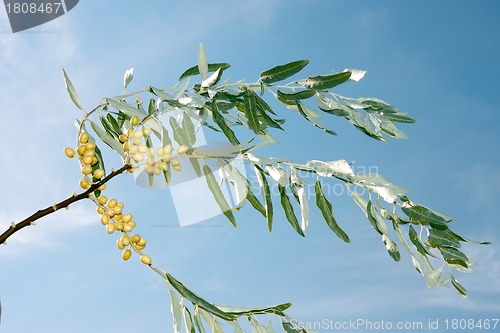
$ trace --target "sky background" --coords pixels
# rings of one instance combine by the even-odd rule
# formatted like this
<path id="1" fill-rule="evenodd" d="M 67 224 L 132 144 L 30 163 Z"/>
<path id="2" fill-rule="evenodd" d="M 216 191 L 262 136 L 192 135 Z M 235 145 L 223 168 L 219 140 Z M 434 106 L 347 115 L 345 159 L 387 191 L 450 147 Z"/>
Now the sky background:
<path id="1" fill-rule="evenodd" d="M 346 195 L 330 198 L 337 219 L 353 242 L 345 245 L 328 228 L 315 210 L 305 239 L 298 236 L 280 213 L 276 215 L 274 231 L 269 235 L 264 219 L 247 207 L 235 214 L 240 225 L 235 231 L 223 216 L 192 227 L 180 228 L 169 192 L 137 188 L 131 176 L 118 177 L 109 184 L 106 196 L 121 199 L 138 222 L 136 230 L 148 240 L 147 250 L 157 267 L 164 268 L 205 298 L 220 304 L 263 305 L 292 301 L 289 314 L 303 321 L 366 319 L 374 321 L 430 321 L 450 319 L 491 319 L 500 317 L 500 279 L 498 198 L 500 194 L 499 112 L 498 103 L 500 4 L 496 1 L 312 1 L 279 0 L 162 2 L 129 0 L 109 1 L 86 0 L 61 18 L 23 32 L 12 35 L 5 10 L 0 8 L 0 44 L 1 154 L 0 229 L 5 230 L 11 221 L 17 221 L 78 191 L 79 171 L 76 161 L 65 158 L 62 148 L 74 145 L 74 120 L 82 115 L 67 96 L 61 72 L 63 66 L 72 80 L 87 111 L 99 103 L 101 98 L 121 94 L 124 71 L 133 66 L 135 77 L 128 90 L 139 90 L 148 85 L 170 88 L 185 69 L 196 64 L 198 44 L 204 43 L 209 62 L 228 62 L 233 65 L 224 76 L 256 82 L 261 71 L 298 59 L 312 60 L 302 77 L 353 68 L 368 70 L 363 80 L 340 87 L 337 92 L 354 97 L 369 96 L 382 98 L 420 121 L 416 124 L 400 126 L 411 139 L 384 143 L 367 138 L 339 117 L 327 123 L 340 135 L 332 138 L 283 108 L 277 111 L 288 120 L 288 135 L 276 134 L 281 144 L 265 152 L 303 163 L 311 159 L 356 161 L 354 170 L 375 166 L 384 177 L 411 190 L 410 198 L 453 216 L 455 231 L 474 239 L 492 241 L 491 246 L 465 246 L 474 263 L 472 275 L 456 274 L 470 294 L 465 300 L 451 288 L 442 287 L 429 290 L 402 248 L 402 261 L 395 264 L 359 208 Z M 123 262 L 114 235 L 105 234 L 92 203 L 79 202 L 66 211 L 57 212 L 16 234 L 0 250 L 0 297 L 2 305 L 1 332 L 171 332 L 170 304 L 164 282 L 138 261 Z"/>

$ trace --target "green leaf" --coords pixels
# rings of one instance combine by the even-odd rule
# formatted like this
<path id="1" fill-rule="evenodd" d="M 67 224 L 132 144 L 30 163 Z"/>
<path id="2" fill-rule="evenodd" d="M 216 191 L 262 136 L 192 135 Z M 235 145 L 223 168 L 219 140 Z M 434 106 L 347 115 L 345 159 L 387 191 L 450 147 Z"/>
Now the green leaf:
<path id="1" fill-rule="evenodd" d="M 178 80 L 179 81 L 180 81 L 187 77 L 196 75 L 200 74 L 198 66 L 193 66 L 182 73 Z M 208 72 L 214 72 L 218 70 L 219 68 L 222 71 L 230 67 L 231 65 L 227 63 L 215 63 L 211 64 L 208 64 Z"/>
<path id="2" fill-rule="evenodd" d="M 168 288 L 171 304 L 171 309 L 173 320 L 173 324 L 174 332 L 176 333 L 180 333 L 181 331 L 181 305 L 179 300 L 175 294 L 176 293 L 169 288 Z"/>
<path id="3" fill-rule="evenodd" d="M 124 157 L 124 152 L 122 144 L 115 140 L 112 136 L 102 129 L 95 123 L 91 120 L 89 120 L 90 124 L 94 131 L 99 137 L 102 141 L 114 150 L 122 157 Z"/>
<path id="4" fill-rule="evenodd" d="M 368 216 L 367 208 L 368 202 L 368 201 L 361 196 L 361 195 L 354 191 L 353 191 L 348 187 L 347 187 L 351 196 L 356 203 L 361 209 L 365 214 L 365 216 L 369 217 Z"/>
<path id="5" fill-rule="evenodd" d="M 340 103 L 332 99 L 326 98 L 323 94 L 319 93 L 318 94 L 316 100 L 316 105 L 317 103 L 319 109 L 327 113 L 337 116 L 345 117 L 349 115 L 349 113 L 348 106 L 343 105 Z"/>
<path id="6" fill-rule="evenodd" d="M 233 145 L 239 145 L 241 141 L 239 141 L 234 133 L 227 124 L 223 116 L 219 113 L 218 106 L 216 100 L 213 100 L 211 109 L 214 122 L 217 124 L 224 134 L 229 140 Z"/>
<path id="7" fill-rule="evenodd" d="M 83 111 L 84 109 L 81 104 L 77 93 L 71 81 L 67 75 L 64 69 L 62 69 L 64 79 L 66 87 L 71 99 L 76 106 Z"/>
<path id="8" fill-rule="evenodd" d="M 255 171 L 262 193 L 264 201 L 264 205 L 266 213 L 266 217 L 268 226 L 269 233 L 272 231 L 273 217 L 273 206 L 271 198 L 270 188 L 264 172 L 258 165 L 254 164 Z"/>
<path id="9" fill-rule="evenodd" d="M 305 84 L 306 88 L 317 90 L 328 90 L 349 80 L 350 76 L 351 76 L 351 72 L 347 71 L 345 72 L 337 73 L 329 75 L 310 77 L 307 78 Z"/>
<path id="10" fill-rule="evenodd" d="M 305 236 L 300 226 L 294 211 L 293 207 L 290 202 L 290 200 L 286 192 L 286 188 L 278 185 L 278 187 L 280 194 L 281 200 L 281 204 L 285 213 L 285 215 L 287 219 L 291 225 L 300 236 L 305 237 Z"/>
<path id="11" fill-rule="evenodd" d="M 435 257 L 432 253 L 428 251 L 428 250 L 421 241 L 420 238 L 417 233 L 411 225 L 409 227 L 409 235 L 410 241 L 414 244 L 417 249 L 417 251 L 421 253 L 423 255 L 428 255 L 434 257 Z"/>
<path id="12" fill-rule="evenodd" d="M 229 205 L 226 200 L 212 171 L 209 166 L 205 165 L 204 164 L 203 169 L 207 183 L 207 184 L 222 212 L 227 217 L 234 227 L 236 227 L 236 221 Z"/>
<path id="13" fill-rule="evenodd" d="M 368 201 L 367 206 L 367 216 L 369 220 L 369 221 L 373 227 L 379 234 L 383 235 L 383 234 L 387 235 L 388 232 L 386 224 L 379 212 L 377 211 L 376 207 L 374 207 L 371 201 Z"/>
<path id="14" fill-rule="evenodd" d="M 300 91 L 299 92 L 289 93 L 282 92 L 281 90 L 278 90 L 277 93 L 278 98 L 287 101 L 295 101 L 300 100 L 307 99 L 315 95 L 316 94 L 316 90 L 310 89 L 306 90 Z"/>
<path id="15" fill-rule="evenodd" d="M 454 276 L 450 274 L 451 282 L 452 284 L 459 293 L 465 298 L 467 294 L 467 290 L 462 286 Z"/>
<path id="16" fill-rule="evenodd" d="M 400 114 L 383 113 L 385 114 L 383 116 L 389 120 L 394 121 L 392 122 L 409 123 L 415 123 L 417 120 L 414 119 Z"/>
<path id="17" fill-rule="evenodd" d="M 402 211 L 411 219 L 418 222 L 425 224 L 430 224 L 434 228 L 443 230 L 448 228 L 446 220 L 442 217 L 437 215 L 429 209 L 423 206 L 417 206 L 407 207 L 402 207 Z"/>
<path id="18" fill-rule="evenodd" d="M 244 111 L 245 115 L 248 120 L 248 126 L 254 133 L 259 134 L 260 132 L 260 124 L 258 118 L 258 110 L 256 102 L 256 94 L 251 89 L 247 89 L 244 94 Z"/>
<path id="19" fill-rule="evenodd" d="M 205 321 L 209 324 L 212 329 L 212 332 L 215 333 L 223 333 L 221 328 L 218 322 L 214 316 L 208 312 L 203 309 L 204 308 L 199 308 L 199 311 Z"/>
<path id="20" fill-rule="evenodd" d="M 289 303 L 279 304 L 280 305 L 270 306 L 242 307 L 225 305 L 221 305 L 217 304 L 216 307 L 228 314 L 233 315 L 237 317 L 245 315 L 250 315 L 269 314 L 271 313 L 279 316 L 283 316 L 285 310 L 289 308 L 293 304 Z"/>
<path id="21" fill-rule="evenodd" d="M 183 112 L 182 123 L 182 128 L 185 133 L 186 138 L 187 140 L 185 144 L 185 145 L 189 146 L 193 146 L 196 142 L 196 138 L 195 127 L 193 123 L 191 118 L 187 112 Z"/>
<path id="22" fill-rule="evenodd" d="M 435 247 L 438 246 L 443 246 L 459 248 L 461 246 L 459 240 L 451 233 L 447 230 L 431 229 L 429 232 L 428 241 L 431 245 Z"/>
<path id="23" fill-rule="evenodd" d="M 139 109 L 132 107 L 124 102 L 118 101 L 112 98 L 107 98 L 106 100 L 110 106 L 126 114 L 130 117 L 136 116 L 141 120 L 147 115 L 139 110 Z"/>
<path id="24" fill-rule="evenodd" d="M 320 210 L 327 224 L 338 237 L 346 243 L 350 243 L 350 240 L 347 234 L 340 228 L 335 219 L 332 212 L 332 206 L 330 202 L 325 198 L 320 181 L 318 180 L 315 185 L 316 204 Z"/>
<path id="25" fill-rule="evenodd" d="M 204 327 L 200 317 L 200 308 L 196 305 L 195 304 L 194 311 L 194 315 L 193 313 L 194 321 L 195 325 L 198 330 L 198 332 L 203 333 L 205 333 Z"/>
<path id="26" fill-rule="evenodd" d="M 106 119 L 107 119 L 109 123 L 112 127 L 115 133 L 120 134 L 122 134 L 122 131 L 116 119 L 109 113 L 106 115 Z"/>
<path id="27" fill-rule="evenodd" d="M 206 57 L 206 55 L 203 44 L 200 43 L 198 55 L 198 69 L 203 82 L 205 80 L 208 78 L 208 65 Z"/>
<path id="28" fill-rule="evenodd" d="M 190 290 L 183 284 L 168 273 L 166 273 L 167 280 L 172 286 L 176 290 L 183 296 L 194 304 L 198 305 L 202 309 L 204 309 L 212 314 L 225 320 L 229 320 L 230 321 L 235 319 L 236 317 L 225 312 L 221 310 L 214 305 L 206 301 L 195 294 Z"/>
<path id="29" fill-rule="evenodd" d="M 148 106 L 148 114 L 153 114 L 156 110 L 156 102 L 154 98 L 150 98 L 150 100 Z"/>
<path id="30" fill-rule="evenodd" d="M 400 260 L 400 254 L 397 246 L 386 234 L 382 235 L 382 240 L 390 256 L 397 262 L 401 261 Z"/>
<path id="31" fill-rule="evenodd" d="M 265 217 L 266 217 L 266 210 L 262 204 L 252 191 L 251 188 L 252 186 L 250 182 L 247 182 L 247 186 L 248 190 L 246 199 L 248 200 L 253 207 Z"/>
<path id="32" fill-rule="evenodd" d="M 452 247 L 440 247 L 438 248 L 443 256 L 443 257 L 447 263 L 463 266 L 465 268 L 469 268 L 470 264 L 469 258 L 463 253 L 457 249 Z"/>
<path id="33" fill-rule="evenodd" d="M 291 62 L 284 65 L 277 66 L 265 71 L 260 74 L 260 80 L 265 83 L 268 84 L 280 81 L 285 79 L 301 71 L 309 62 L 308 60 L 301 60 L 297 61 Z"/>
<path id="34" fill-rule="evenodd" d="M 302 104 L 298 101 L 296 101 L 296 105 L 291 106 L 287 106 L 292 109 L 296 108 L 300 114 L 313 124 L 315 126 L 323 130 L 329 134 L 333 135 L 337 135 L 337 133 L 332 130 L 329 129 L 319 122 L 316 118 L 312 112 L 312 110 L 306 105 Z"/>
<path id="35" fill-rule="evenodd" d="M 299 326 L 298 326 L 296 322 L 289 321 L 287 320 L 283 320 L 281 324 L 286 333 L 308 333 L 305 329 Z"/>

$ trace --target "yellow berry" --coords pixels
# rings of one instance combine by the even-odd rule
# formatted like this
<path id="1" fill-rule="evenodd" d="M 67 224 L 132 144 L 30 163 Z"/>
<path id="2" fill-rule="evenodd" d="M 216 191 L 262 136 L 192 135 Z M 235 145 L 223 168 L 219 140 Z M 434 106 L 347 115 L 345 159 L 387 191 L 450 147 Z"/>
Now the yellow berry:
<path id="1" fill-rule="evenodd" d="M 113 208 L 117 206 L 117 200 L 115 199 L 110 199 L 108 202 L 108 206 L 109 208 Z"/>
<path id="2" fill-rule="evenodd" d="M 171 155 L 169 154 L 164 154 L 162 157 L 162 161 L 168 163 L 171 159 Z"/>
<path id="3" fill-rule="evenodd" d="M 148 255 L 144 254 L 142 255 L 141 255 L 140 259 L 143 264 L 150 265 L 152 261 L 150 257 Z"/>
<path id="4" fill-rule="evenodd" d="M 137 130 L 133 132 L 133 137 L 135 138 L 139 138 L 139 139 L 143 137 L 143 131 L 141 130 Z"/>
<path id="5" fill-rule="evenodd" d="M 119 231 L 123 231 L 124 225 L 124 223 L 122 222 L 116 222 L 115 225 L 115 229 Z"/>
<path id="6" fill-rule="evenodd" d="M 96 210 L 99 214 L 104 214 L 104 212 L 105 212 L 103 208 L 98 206 Z"/>
<path id="7" fill-rule="evenodd" d="M 180 165 L 173 165 L 173 168 L 174 170 L 179 172 L 182 171 L 182 166 Z"/>
<path id="8" fill-rule="evenodd" d="M 78 145 L 77 151 L 80 156 L 83 156 L 86 151 L 86 146 L 84 145 L 80 145 L 79 147 Z"/>
<path id="9" fill-rule="evenodd" d="M 89 138 L 89 137 L 88 133 L 84 132 L 80 134 L 79 138 L 79 142 L 82 144 L 84 144 L 88 142 Z"/>
<path id="10" fill-rule="evenodd" d="M 75 156 L 75 152 L 72 148 L 66 147 L 64 150 L 65 155 L 69 158 L 73 158 Z"/>
<path id="11" fill-rule="evenodd" d="M 132 224 L 128 223 L 125 223 L 123 227 L 123 231 L 128 233 L 132 231 L 133 229 L 133 228 Z"/>
<path id="12" fill-rule="evenodd" d="M 92 165 L 93 161 L 94 161 L 94 157 L 92 156 L 84 156 L 82 160 L 83 163 L 87 165 Z"/>
<path id="13" fill-rule="evenodd" d="M 122 217 L 122 221 L 125 223 L 127 223 L 131 221 L 133 216 L 131 215 L 133 214 L 128 213 L 126 215 L 125 213 Z"/>
<path id="14" fill-rule="evenodd" d="M 126 261 L 129 259 L 130 259 L 132 253 L 130 249 L 125 249 L 122 254 L 122 259 Z"/>
<path id="15" fill-rule="evenodd" d="M 117 202 L 117 206 L 121 208 L 124 208 L 124 206 L 123 202 Z"/>
<path id="16" fill-rule="evenodd" d="M 172 158 L 170 162 L 171 162 L 171 164 L 173 167 L 178 166 L 182 165 L 181 164 L 181 162 L 176 158 Z"/>
<path id="17" fill-rule="evenodd" d="M 158 167 L 154 167 L 154 174 L 158 176 L 159 175 L 160 175 L 162 170 Z"/>
<path id="18" fill-rule="evenodd" d="M 163 156 L 164 152 L 163 148 L 158 148 L 156 151 L 156 155 L 159 157 Z"/>
<path id="19" fill-rule="evenodd" d="M 150 128 L 145 128 L 147 127 L 143 128 L 143 135 L 146 137 L 150 135 L 152 131 Z"/>
<path id="20" fill-rule="evenodd" d="M 102 195 L 97 199 L 97 200 L 99 204 L 103 205 L 107 203 L 107 199 L 108 200 L 106 196 Z"/>
<path id="21" fill-rule="evenodd" d="M 84 180 L 83 178 L 80 182 L 80 186 L 84 189 L 88 189 L 90 186 L 89 182 L 88 180 L 84 178 Z"/>
<path id="22" fill-rule="evenodd" d="M 100 169 L 96 169 L 93 174 L 94 178 L 99 179 L 101 179 L 104 175 L 104 170 Z"/>
<path id="23" fill-rule="evenodd" d="M 154 172 L 154 167 L 150 165 L 146 165 L 148 166 L 145 166 L 144 171 L 149 174 L 153 174 Z"/>
<path id="24" fill-rule="evenodd" d="M 141 240 L 141 236 L 138 234 L 134 234 L 130 237 L 130 241 L 135 244 L 136 244 Z"/>
<path id="25" fill-rule="evenodd" d="M 83 167 L 82 167 L 81 171 L 83 173 L 81 174 L 88 175 L 92 172 L 92 167 L 87 165 Z"/>
<path id="26" fill-rule="evenodd" d="M 172 150 L 172 146 L 171 144 L 167 144 L 167 145 L 163 147 L 164 153 L 165 154 L 171 154 Z"/>
<path id="27" fill-rule="evenodd" d="M 113 211 L 115 215 L 116 218 L 116 215 L 121 215 L 122 211 L 122 207 L 116 206 L 114 208 L 113 206 Z"/>
<path id="28" fill-rule="evenodd" d="M 104 225 L 105 225 L 109 224 L 110 220 L 109 216 L 105 215 L 102 215 L 100 219 L 101 223 Z"/>
<path id="29" fill-rule="evenodd" d="M 142 238 L 137 243 L 138 246 L 144 246 L 146 245 L 146 241 L 145 238 L 144 238 L 140 237 Z"/>
<path id="30" fill-rule="evenodd" d="M 128 224 L 130 224 L 132 228 L 135 228 L 136 226 L 136 222 L 132 220 L 133 221 L 129 221 Z"/>
<path id="31" fill-rule="evenodd" d="M 118 239 L 117 242 L 117 247 L 121 250 L 122 250 L 126 247 L 120 242 L 120 239 Z"/>
<path id="32" fill-rule="evenodd" d="M 124 143 L 125 142 L 128 140 L 128 136 L 125 134 L 120 134 L 119 137 L 120 142 Z"/>
<path id="33" fill-rule="evenodd" d="M 113 209 L 108 209 L 105 211 L 105 215 L 106 215 L 111 218 L 114 217 L 114 213 Z"/>
<path id="34" fill-rule="evenodd" d="M 131 124 L 132 126 L 136 126 L 139 122 L 139 118 L 137 116 L 133 116 L 131 119 Z"/>
<path id="35" fill-rule="evenodd" d="M 88 142 L 84 145 L 86 145 L 87 150 L 94 150 L 96 148 L 96 144 L 93 142 Z"/>
<path id="36" fill-rule="evenodd" d="M 128 236 L 124 234 L 124 235 L 121 236 L 120 241 L 122 245 L 127 246 L 130 244 L 130 240 L 129 236 Z"/>
<path id="37" fill-rule="evenodd" d="M 136 250 L 140 251 L 144 250 L 145 246 L 141 246 L 137 245 L 135 246 Z"/>
<path id="38" fill-rule="evenodd" d="M 137 146 L 134 145 L 128 148 L 130 149 L 128 150 L 131 155 L 133 155 L 137 153 L 138 153 L 139 150 Z"/>
<path id="39" fill-rule="evenodd" d="M 130 147 L 129 143 L 127 142 L 126 141 L 123 145 L 124 152 L 125 151 L 129 151 Z"/>
<path id="40" fill-rule="evenodd" d="M 115 230 L 115 226 L 111 223 L 107 223 L 109 224 L 106 224 L 106 230 L 108 234 L 112 234 Z"/>
<path id="41" fill-rule="evenodd" d="M 177 153 L 180 155 L 184 154 L 188 151 L 188 147 L 186 145 L 182 145 L 177 148 Z"/>
<path id="42" fill-rule="evenodd" d="M 144 157 L 141 153 L 137 153 L 133 155 L 134 160 L 138 162 L 139 162 L 143 161 Z"/>
<path id="43" fill-rule="evenodd" d="M 102 184 L 98 189 L 98 190 L 102 191 L 106 189 L 106 184 Z"/>

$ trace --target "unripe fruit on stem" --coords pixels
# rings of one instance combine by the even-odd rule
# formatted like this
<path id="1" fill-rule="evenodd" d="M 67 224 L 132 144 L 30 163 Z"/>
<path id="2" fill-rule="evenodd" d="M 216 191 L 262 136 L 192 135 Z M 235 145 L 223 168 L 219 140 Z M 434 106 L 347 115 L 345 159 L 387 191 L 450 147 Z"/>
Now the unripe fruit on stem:
<path id="1" fill-rule="evenodd" d="M 136 226 L 136 222 L 132 220 L 133 221 L 131 221 L 127 223 L 133 227 L 131 228 L 135 228 Z"/>
<path id="2" fill-rule="evenodd" d="M 104 211 L 105 212 L 103 208 L 98 206 L 96 210 L 98 213 L 102 215 L 103 213 L 104 215 Z"/>
<path id="3" fill-rule="evenodd" d="M 125 134 L 120 134 L 119 137 L 119 141 L 123 143 L 127 141 L 128 140 L 128 136 Z"/>
<path id="4" fill-rule="evenodd" d="M 145 246 L 141 246 L 137 245 L 135 246 L 136 250 L 140 251 L 144 250 Z"/>
<path id="5" fill-rule="evenodd" d="M 102 184 L 99 188 L 98 186 L 98 190 L 102 191 L 106 189 L 106 184 Z"/>
<path id="6" fill-rule="evenodd" d="M 143 128 L 143 135 L 146 137 L 150 135 L 152 131 L 150 128 L 145 128 L 147 127 Z"/>
<path id="7" fill-rule="evenodd" d="M 87 165 L 81 168 L 83 169 L 81 170 L 82 174 L 87 175 L 89 175 L 92 171 L 92 167 Z"/>
<path id="8" fill-rule="evenodd" d="M 109 208 L 113 208 L 117 206 L 117 200 L 115 199 L 110 199 L 108 202 L 108 206 Z"/>
<path id="9" fill-rule="evenodd" d="M 180 165 L 177 165 L 173 166 L 173 168 L 174 170 L 179 172 L 182 171 L 182 166 Z"/>
<path id="10" fill-rule="evenodd" d="M 131 124 L 132 126 L 136 126 L 139 122 L 139 118 L 137 116 L 133 116 L 131 119 Z"/>
<path id="11" fill-rule="evenodd" d="M 69 158 L 73 158 L 75 156 L 75 152 L 72 148 L 66 147 L 64 150 L 65 155 Z"/>
<path id="12" fill-rule="evenodd" d="M 115 230 L 115 226 L 111 223 L 108 223 L 106 226 L 106 230 L 108 234 L 112 234 Z"/>
<path id="13" fill-rule="evenodd" d="M 122 202 L 117 202 L 117 206 L 121 208 L 124 208 L 124 203 Z"/>
<path id="14" fill-rule="evenodd" d="M 141 255 L 140 259 L 143 264 L 150 265 L 152 261 L 150 257 L 148 255 L 144 254 L 142 255 Z"/>
<path id="15" fill-rule="evenodd" d="M 83 178 L 80 182 L 80 186 L 84 189 L 88 189 L 90 186 L 89 182 L 88 180 L 84 178 L 84 180 Z"/>
<path id="16" fill-rule="evenodd" d="M 171 144 L 167 144 L 167 145 L 163 147 L 164 153 L 165 154 L 171 154 L 172 150 L 172 146 Z"/>
<path id="17" fill-rule="evenodd" d="M 121 215 L 122 211 L 122 207 L 116 206 L 117 207 L 113 207 L 113 211 L 115 215 L 115 219 L 116 217 L 116 215 Z"/>
<path id="18" fill-rule="evenodd" d="M 99 179 L 101 179 L 104 175 L 104 170 L 100 169 L 96 169 L 93 174 L 94 178 Z"/>
<path id="19" fill-rule="evenodd" d="M 141 240 L 141 236 L 138 234 L 134 234 L 130 237 L 130 241 L 135 244 L 136 244 Z"/>
<path id="20" fill-rule="evenodd" d="M 103 205 L 106 204 L 108 199 L 107 198 L 105 195 L 101 195 L 97 200 L 99 204 Z"/>
<path id="21" fill-rule="evenodd" d="M 138 147 L 138 149 L 139 153 L 143 154 L 147 152 L 148 151 L 148 147 L 144 145 L 142 145 Z"/>
<path id="22" fill-rule="evenodd" d="M 80 145 L 79 147 L 78 145 L 77 151 L 79 155 L 83 156 L 86 151 L 86 146 L 84 145 Z"/>
<path id="23" fill-rule="evenodd" d="M 84 132 L 80 134 L 79 138 L 79 142 L 82 144 L 84 144 L 88 142 L 89 137 L 88 133 Z"/>
<path id="24" fill-rule="evenodd" d="M 123 231 L 124 225 L 124 223 L 122 222 L 116 222 L 115 225 L 115 229 L 119 231 Z"/>
<path id="25" fill-rule="evenodd" d="M 122 259 L 126 261 L 131 258 L 132 253 L 130 249 L 125 249 L 122 254 Z"/>
<path id="26" fill-rule="evenodd" d="M 177 152 L 180 156 L 181 155 L 185 154 L 188 150 L 189 149 L 186 145 L 182 145 L 177 148 Z"/>
<path id="27" fill-rule="evenodd" d="M 129 151 L 130 147 L 129 143 L 127 142 L 126 141 L 123 145 L 124 152 L 125 151 Z"/>

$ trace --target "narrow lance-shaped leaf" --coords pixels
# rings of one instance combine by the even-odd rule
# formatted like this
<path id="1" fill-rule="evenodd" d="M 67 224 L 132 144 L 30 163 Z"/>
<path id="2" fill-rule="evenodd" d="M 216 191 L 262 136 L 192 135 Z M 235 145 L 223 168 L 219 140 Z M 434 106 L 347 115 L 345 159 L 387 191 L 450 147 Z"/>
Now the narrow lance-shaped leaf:
<path id="1" fill-rule="evenodd" d="M 433 257 L 435 257 L 432 253 L 428 251 L 428 250 L 425 246 L 421 241 L 420 238 L 417 233 L 411 225 L 409 227 L 409 235 L 410 241 L 414 244 L 417 249 L 417 251 L 421 253 L 423 255 L 429 255 Z"/>
<path id="2" fill-rule="evenodd" d="M 291 62 L 284 65 L 277 66 L 265 71 L 260 74 L 260 80 L 265 83 L 268 84 L 280 81 L 285 79 L 301 71 L 309 62 L 308 60 L 301 60 L 297 61 Z"/>
<path id="3" fill-rule="evenodd" d="M 133 79 L 133 73 L 134 69 L 132 68 L 131 68 L 127 70 L 124 75 L 124 91 Z"/>
<path id="4" fill-rule="evenodd" d="M 176 333 L 180 333 L 181 331 L 181 308 L 179 300 L 176 295 L 174 291 L 167 287 L 169 292 L 169 293 L 171 304 L 171 309 L 173 320 L 173 324 L 174 332 Z"/>
<path id="5" fill-rule="evenodd" d="M 309 77 L 306 79 L 305 86 L 310 89 L 321 90 L 328 90 L 349 80 L 350 76 L 351 76 L 351 72 L 347 71 L 348 72 L 337 73 L 329 75 L 317 76 L 313 77 Z"/>
<path id="6" fill-rule="evenodd" d="M 258 111 L 256 101 L 256 94 L 251 89 L 247 89 L 244 94 L 244 111 L 245 115 L 248 120 L 248 124 L 249 128 L 257 134 L 261 133 L 260 132 L 260 124 L 258 118 Z"/>
<path id="7" fill-rule="evenodd" d="M 212 103 L 212 108 L 211 108 L 213 120 L 217 124 L 224 134 L 229 140 L 233 145 L 239 145 L 240 143 L 233 131 L 230 128 L 225 121 L 224 117 L 220 114 L 216 100 L 213 100 Z"/>
<path id="8" fill-rule="evenodd" d="M 178 80 L 180 81 L 187 77 L 196 75 L 200 74 L 198 66 L 193 66 L 188 69 L 184 72 L 182 73 Z M 208 64 L 208 72 L 214 72 L 218 70 L 219 69 L 224 70 L 230 67 L 231 65 L 227 63 L 215 63 L 211 64 Z"/>
<path id="9" fill-rule="evenodd" d="M 200 308 L 199 311 L 203 318 L 210 326 L 212 330 L 212 333 L 223 333 L 221 328 L 215 317 L 210 313 L 206 311 L 202 308 Z"/>
<path id="10" fill-rule="evenodd" d="M 459 248 L 461 246 L 459 240 L 452 234 L 447 230 L 431 229 L 429 232 L 428 241 L 431 245 L 436 246 L 443 246 Z"/>
<path id="11" fill-rule="evenodd" d="M 225 312 L 231 315 L 237 316 L 248 315 L 268 314 L 272 313 L 281 316 L 285 315 L 283 311 L 289 308 L 293 304 L 289 303 L 279 304 L 280 305 L 270 306 L 242 307 L 223 305 L 215 305 L 220 309 Z"/>
<path id="12" fill-rule="evenodd" d="M 423 223 L 427 223 L 431 225 L 431 227 L 444 230 L 448 228 L 446 220 L 442 217 L 434 213 L 429 209 L 423 206 L 414 206 L 410 207 L 402 207 L 402 210 L 411 220 Z"/>
<path id="13" fill-rule="evenodd" d="M 380 215 L 377 210 L 373 205 L 371 201 L 368 201 L 367 206 L 367 216 L 369 220 L 369 221 L 375 230 L 380 234 L 386 234 L 388 233 L 387 228 L 383 219 Z"/>
<path id="14" fill-rule="evenodd" d="M 431 289 L 435 286 L 435 284 L 440 277 L 443 269 L 444 268 L 440 267 L 436 269 L 429 273 L 426 279 L 427 286 Z"/>
<path id="15" fill-rule="evenodd" d="M 464 297 L 468 296 L 467 295 L 467 291 L 459 282 L 454 276 L 450 274 L 451 282 L 452 284 L 459 293 Z"/>
<path id="16" fill-rule="evenodd" d="M 195 294 L 184 285 L 168 273 L 166 275 L 168 281 L 172 286 L 176 290 L 183 296 L 194 304 L 198 305 L 200 308 L 204 309 L 217 316 L 225 320 L 231 320 L 235 319 L 235 317 L 221 310 L 214 305 L 201 298 Z"/>
<path id="17" fill-rule="evenodd" d="M 209 166 L 205 165 L 204 164 L 203 169 L 207 184 L 223 214 L 227 217 L 232 224 L 236 227 L 236 221 L 230 207 L 225 198 L 212 171 Z"/>
<path id="18" fill-rule="evenodd" d="M 283 100 L 290 101 L 295 101 L 300 100 L 307 99 L 315 95 L 316 91 L 312 89 L 308 89 L 308 90 L 299 91 L 299 92 L 286 93 L 280 90 L 277 91 L 277 94 L 278 98 Z"/>
<path id="19" fill-rule="evenodd" d="M 205 333 L 205 330 L 202 322 L 200 316 L 200 309 L 196 304 L 194 307 L 194 312 L 193 317 L 195 325 L 199 333 Z"/>
<path id="20" fill-rule="evenodd" d="M 281 200 L 281 204 L 285 213 L 285 215 L 287 219 L 296 232 L 303 237 L 305 237 L 305 236 L 300 226 L 294 211 L 293 207 L 290 202 L 290 200 L 286 192 L 286 188 L 278 185 L 278 187 L 280 194 Z"/>
<path id="21" fill-rule="evenodd" d="M 74 87 L 71 81 L 66 73 L 64 69 L 62 69 L 63 75 L 65 82 L 66 88 L 69 94 L 71 99 L 76 106 L 83 111 L 84 110 L 81 104 L 75 88 Z"/>
<path id="22" fill-rule="evenodd" d="M 269 185 L 264 172 L 258 165 L 254 164 L 254 168 L 258 179 L 264 201 L 264 205 L 266 213 L 266 216 L 268 227 L 269 232 L 273 231 L 272 230 L 273 216 L 273 207 Z"/>
<path id="23" fill-rule="evenodd" d="M 329 227 L 330 227 L 340 239 L 347 243 L 350 243 L 350 240 L 348 236 L 338 225 L 333 215 L 331 203 L 328 201 L 324 195 L 320 181 L 318 180 L 315 185 L 316 203 Z"/>
<path id="24" fill-rule="evenodd" d="M 124 156 L 124 152 L 123 147 L 119 142 L 115 140 L 112 136 L 102 129 L 96 124 L 93 121 L 89 120 L 92 127 L 94 131 L 104 143 L 111 147 L 114 150 L 121 156 L 123 157 Z"/>
<path id="25" fill-rule="evenodd" d="M 200 43 L 198 54 L 198 69 L 203 82 L 205 80 L 208 78 L 208 64 L 207 62 L 206 55 L 203 44 Z"/>
<path id="26" fill-rule="evenodd" d="M 186 331 L 188 333 L 196 333 L 196 329 L 194 325 L 192 316 L 189 310 L 185 307 L 183 307 L 183 315 Z"/>
<path id="27" fill-rule="evenodd" d="M 390 256 L 397 262 L 401 261 L 400 260 L 400 254 L 397 246 L 386 234 L 382 235 L 382 240 Z"/>
<path id="28" fill-rule="evenodd" d="M 459 265 L 465 268 L 469 268 L 470 262 L 468 257 L 463 253 L 457 249 L 452 247 L 439 247 L 439 249 L 444 258 L 446 262 L 452 264 Z"/>

